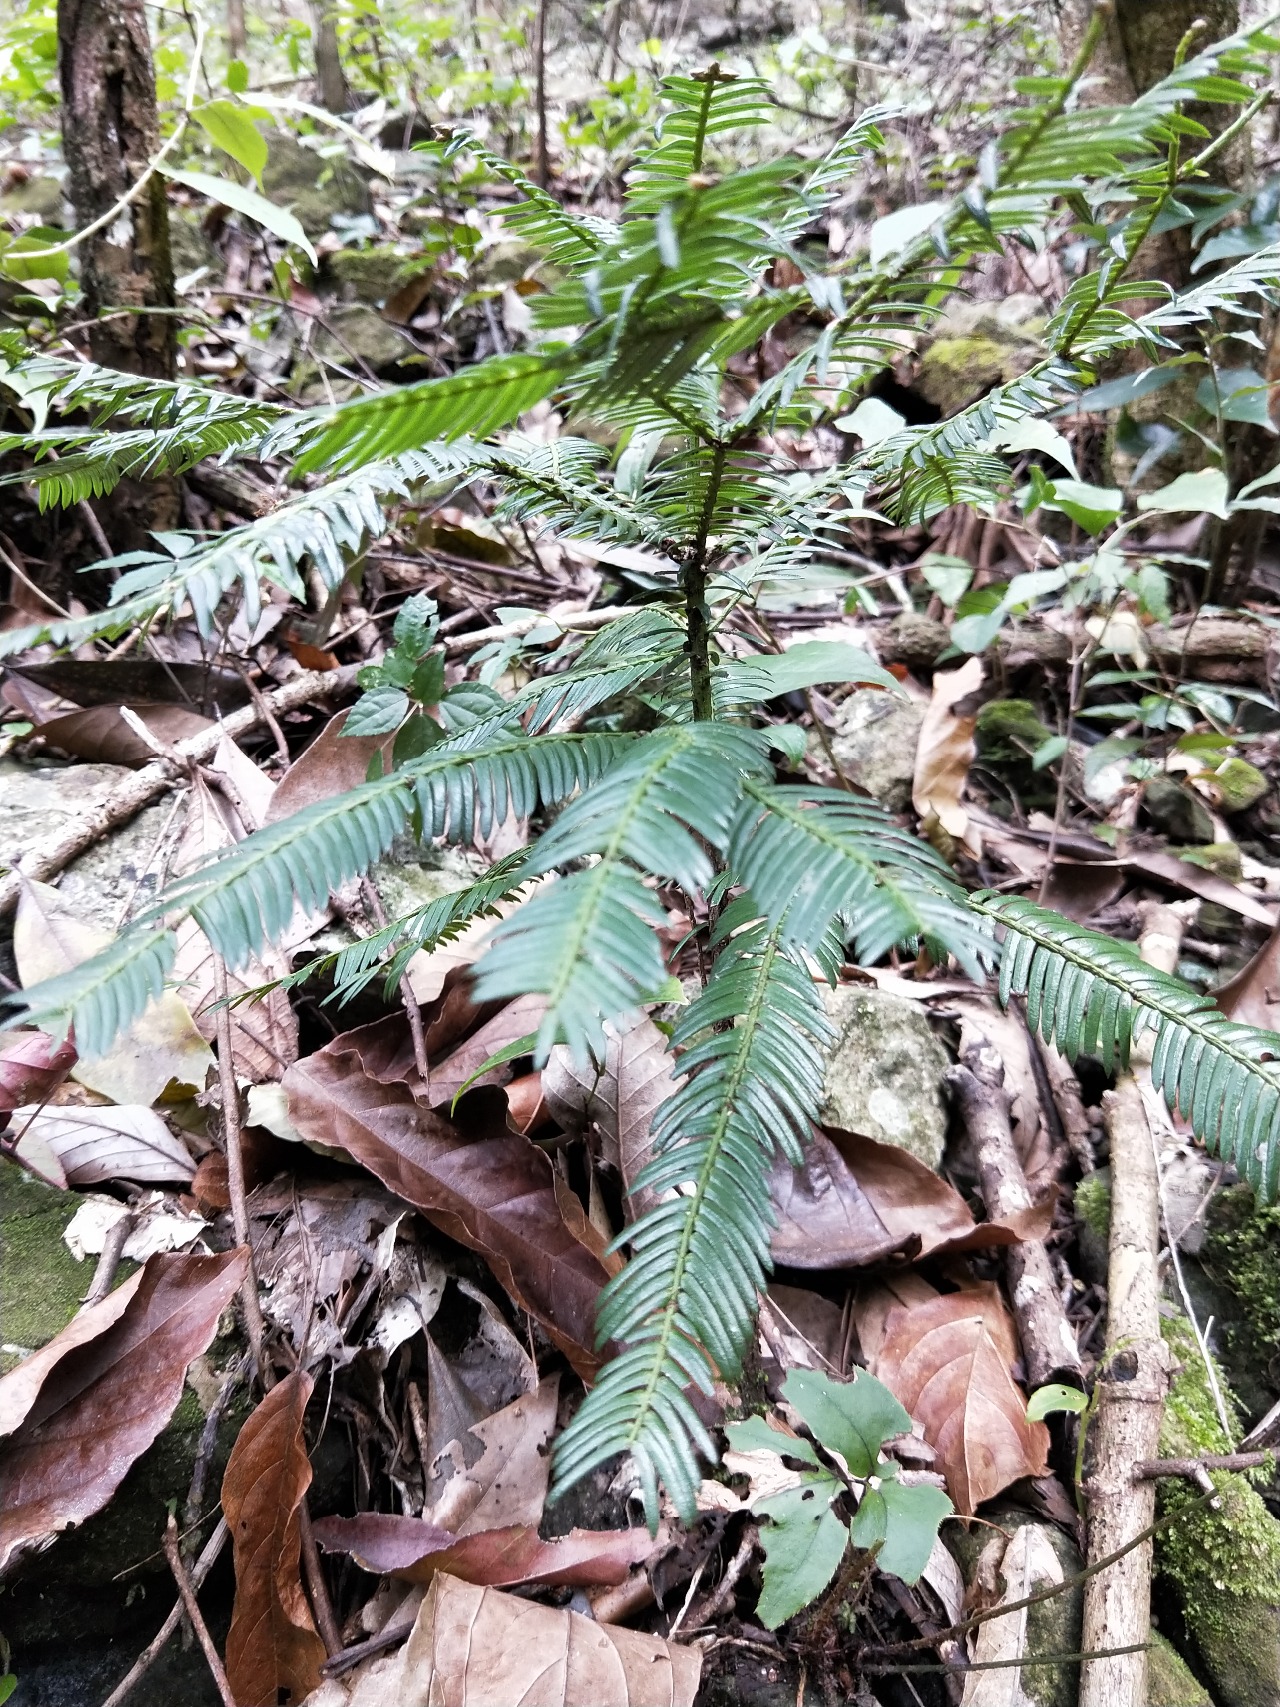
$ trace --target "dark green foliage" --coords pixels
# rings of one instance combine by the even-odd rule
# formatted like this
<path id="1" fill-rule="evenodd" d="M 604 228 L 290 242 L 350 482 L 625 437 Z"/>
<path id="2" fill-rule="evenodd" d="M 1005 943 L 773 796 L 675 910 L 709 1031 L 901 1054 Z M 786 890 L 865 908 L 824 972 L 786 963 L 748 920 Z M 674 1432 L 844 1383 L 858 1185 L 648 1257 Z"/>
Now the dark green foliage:
<path id="1" fill-rule="evenodd" d="M 715 72 L 668 81 L 662 130 L 639 156 L 620 221 L 577 218 L 465 137 L 452 144 L 523 190 L 509 223 L 548 256 L 529 349 L 336 407 L 287 413 L 187 385 L 167 387 L 46 362 L 10 367 L 5 383 L 31 407 L 88 408 L 125 429 L 60 440 L 62 461 L 43 463 L 51 439 L 17 439 L 50 502 L 107 489 L 123 472 L 172 471 L 210 453 L 279 458 L 318 482 L 261 520 L 205 540 L 169 536 L 125 567 L 107 611 L 2 636 L 0 650 L 121 633 L 190 609 L 210 637 L 237 596 L 252 622 L 265 580 L 300 598 L 307 563 L 335 590 L 359 553 L 385 529 L 388 498 L 437 499 L 475 480 L 499 490 L 500 517 L 620 547 L 636 608 L 585 642 L 572 634 L 510 699 L 471 683 L 446 691 L 433 628 L 411 612 L 353 716 L 355 725 L 394 736 L 390 771 L 267 829 L 169 887 L 107 953 L 23 997 L 23 1016 L 55 1028 L 72 1022 L 86 1054 L 104 1047 L 164 984 L 178 921 L 191 916 L 233 968 L 384 855 L 401 832 L 466 841 L 512 815 L 535 821 L 533 844 L 465 890 L 419 909 L 333 959 L 339 999 L 492 911 L 533 877 L 554 877 L 497 927 L 475 972 L 482 1000 L 536 991 L 548 999 L 536 1050 L 599 1051 L 605 1023 L 671 990 L 658 933 L 670 890 L 707 926 L 709 977 L 673 1027 L 675 1092 L 654 1118 L 654 1153 L 640 1181 L 658 1200 L 620 1239 L 631 1258 L 602 1299 L 600 1338 L 619 1347 L 560 1444 L 561 1488 L 621 1449 L 636 1454 L 655 1516 L 658 1477 L 687 1512 L 710 1441 L 689 1394 L 739 1370 L 769 1262 L 769 1173 L 776 1153 L 796 1158 L 821 1098 L 826 1020 L 814 968 L 834 977 L 848 949 L 864 960 L 922 948 L 980 974 L 1004 928 L 1002 996 L 1025 989 L 1033 1024 L 1070 1053 L 1095 1052 L 1115 1066 L 1143 1027 L 1155 1031 L 1155 1077 L 1209 1145 L 1272 1194 L 1280 1171 L 1280 1075 L 1264 1042 L 1117 945 L 1018 900 L 966 897 L 941 859 L 870 801 L 777 779 L 754 707 L 777 691 L 779 659 L 741 655 L 748 629 L 729 626 L 766 588 L 799 579 L 868 504 L 913 521 L 957 502 L 986 504 L 1013 482 L 1012 467 L 990 442 L 1028 416 L 1043 416 L 1096 382 L 1098 364 L 1137 343 L 1153 356 L 1177 329 L 1244 309 L 1280 280 L 1280 252 L 1264 251 L 1133 320 L 1124 303 L 1169 293 L 1126 276 L 1147 232 L 1196 163 L 1179 148 L 1202 138 L 1177 112 L 1188 98 L 1240 107 L 1272 41 L 1257 35 L 1218 44 L 1123 110 L 1077 104 L 1069 79 L 1036 80 L 1031 105 L 1006 116 L 970 182 L 900 249 L 830 265 L 800 241 L 838 196 L 892 114 L 868 112 L 819 160 L 742 160 L 741 144 L 769 118 L 765 88 Z M 1101 259 L 1068 292 L 1033 371 L 938 425 L 903 430 L 839 467 L 799 472 L 772 436 L 839 418 L 900 348 L 900 334 L 934 314 L 975 255 L 1038 239 L 1066 207 Z M 777 373 L 743 396 L 726 366 L 788 317 L 814 332 Z M 484 442 L 549 395 L 600 437 Z M 842 678 L 894 690 L 876 666 L 851 658 Z M 620 697 L 642 707 L 647 733 L 618 733 Z"/>

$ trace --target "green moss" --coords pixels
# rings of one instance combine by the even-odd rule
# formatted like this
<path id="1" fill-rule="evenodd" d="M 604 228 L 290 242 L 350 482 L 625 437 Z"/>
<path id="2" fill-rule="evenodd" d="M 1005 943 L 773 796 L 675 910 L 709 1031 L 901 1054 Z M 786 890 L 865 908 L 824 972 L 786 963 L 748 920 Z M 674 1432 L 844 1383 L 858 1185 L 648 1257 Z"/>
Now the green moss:
<path id="1" fill-rule="evenodd" d="M 1260 1372 L 1265 1379 L 1280 1355 L 1280 1206 L 1258 1207 L 1250 1187 L 1242 1183 L 1215 1194 L 1208 1211 L 1206 1240 L 1202 1260 L 1211 1276 L 1225 1286 L 1240 1300 L 1242 1308 L 1221 1325 L 1226 1362 Z"/>
<path id="2" fill-rule="evenodd" d="M 941 338 L 931 345 L 922 359 L 917 386 L 926 399 L 948 414 L 963 408 L 992 387 L 1013 379 L 1030 364 L 1009 346 L 988 335 L 976 333 L 966 336 Z"/>
<path id="3" fill-rule="evenodd" d="M 1182 1658 L 1165 1638 L 1153 1629 L 1148 1657 L 1148 1682 L 1147 1707 L 1213 1707 L 1211 1697 L 1195 1678 Z"/>
<path id="4" fill-rule="evenodd" d="M 1021 699 L 987 701 L 978 712 L 976 723 L 976 736 L 979 752 L 987 760 L 1025 763 L 1053 733 L 1045 724 L 1032 703 Z"/>
<path id="5" fill-rule="evenodd" d="M 1266 776 L 1248 761 L 1236 757 L 1227 759 L 1215 772 L 1214 779 L 1221 793 L 1221 810 L 1227 813 L 1242 811 L 1254 805 L 1269 792 L 1270 785 Z"/>
<path id="6" fill-rule="evenodd" d="M 1177 1587 L 1188 1627 L 1213 1678 L 1215 1695 L 1223 1707 L 1259 1707 L 1280 1697 L 1280 1639 L 1277 1634 L 1276 1606 L 1280 1603 L 1280 1527 L 1247 1476 L 1228 1472 L 1211 1472 L 1218 1499 L 1217 1510 L 1203 1503 L 1191 1483 L 1176 1477 L 1160 1481 L 1160 1515 L 1184 1514 L 1157 1535 L 1157 1568 Z M 1163 1456 L 1183 1457 L 1228 1451 L 1231 1445 L 1220 1420 L 1205 1366 L 1189 1328 L 1182 1320 L 1164 1323 L 1166 1340 L 1181 1365 L 1173 1381 L 1161 1431 L 1160 1449 Z M 1233 1400 L 1219 1373 L 1233 1431 L 1238 1433 Z"/>
<path id="7" fill-rule="evenodd" d="M 1111 1208 L 1111 1196 L 1109 1174 L 1101 1171 L 1085 1177 L 1075 1188 L 1074 1203 L 1077 1216 L 1095 1237 L 1105 1242 L 1109 1239 Z"/>
<path id="8" fill-rule="evenodd" d="M 64 1242 L 62 1234 L 82 1200 L 75 1194 L 57 1190 L 31 1178 L 11 1163 L 0 1163 L 0 1336 L 4 1344 L 34 1351 L 48 1342 L 74 1316 L 91 1277 L 90 1265 L 77 1263 Z M 0 1353 L 0 1371 L 17 1361 L 16 1353 Z"/>

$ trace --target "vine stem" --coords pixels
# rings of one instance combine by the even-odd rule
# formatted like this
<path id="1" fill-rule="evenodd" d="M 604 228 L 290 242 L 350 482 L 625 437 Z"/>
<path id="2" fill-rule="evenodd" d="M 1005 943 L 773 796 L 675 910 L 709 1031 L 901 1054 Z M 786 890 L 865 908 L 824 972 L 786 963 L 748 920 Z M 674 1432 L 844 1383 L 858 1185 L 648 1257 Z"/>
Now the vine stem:
<path id="1" fill-rule="evenodd" d="M 711 721 L 715 717 L 710 656 L 711 621 L 707 601 L 707 558 L 711 524 L 724 472 L 728 451 L 724 445 L 717 445 L 713 453 L 711 474 L 702 510 L 693 554 L 685 568 L 683 576 L 687 626 L 687 646 L 693 714 L 696 721 Z"/>

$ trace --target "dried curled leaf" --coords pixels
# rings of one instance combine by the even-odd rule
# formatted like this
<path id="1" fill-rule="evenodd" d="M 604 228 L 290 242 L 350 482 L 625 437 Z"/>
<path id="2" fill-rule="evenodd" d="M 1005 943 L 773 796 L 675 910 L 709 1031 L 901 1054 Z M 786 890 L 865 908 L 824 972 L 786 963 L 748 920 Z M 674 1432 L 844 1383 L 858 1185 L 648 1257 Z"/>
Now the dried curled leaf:
<path id="1" fill-rule="evenodd" d="M 421 1210 L 448 1235 L 482 1254 L 513 1300 L 536 1316 L 579 1373 L 589 1379 L 599 1366 L 594 1344 L 595 1301 L 609 1273 L 567 1222 L 556 1197 L 553 1167 L 546 1155 L 523 1136 L 509 1132 L 505 1123 L 505 1098 L 481 1137 L 466 1139 L 460 1129 L 418 1100 L 408 1082 L 387 1077 L 375 1026 L 341 1036 L 290 1069 L 285 1080 L 291 1118 L 304 1138 L 342 1147 L 390 1189 Z"/>
<path id="2" fill-rule="evenodd" d="M 1016 1479 L 1046 1474 L 1049 1437 L 1045 1425 L 1026 1420 L 1026 1397 L 1010 1373 L 1018 1352 L 1014 1326 L 996 1286 L 986 1284 L 895 1309 L 888 1316 L 874 1371 L 922 1427 L 926 1439 L 938 1454 L 938 1464 L 959 1514 L 968 1515 Z"/>
<path id="3" fill-rule="evenodd" d="M 27 1549 L 103 1509 L 132 1465 L 164 1429 L 180 1399 L 187 1367 L 212 1342 L 220 1315 L 240 1285 L 247 1270 L 247 1251 L 239 1249 L 213 1256 L 174 1253 L 150 1257 L 141 1273 L 97 1307 L 74 1319 L 53 1341 L 0 1381 L 0 1434 L 7 1435 L 0 1456 L 0 1573 Z"/>
<path id="4" fill-rule="evenodd" d="M 195 1166 L 187 1149 L 153 1109 L 140 1107 L 62 1105 L 42 1108 L 37 1106 L 15 1110 L 15 1129 L 23 1132 L 16 1151 L 21 1159 L 30 1145 L 41 1145 L 55 1156 L 69 1185 L 86 1186 L 116 1179 L 149 1184 L 190 1182 Z"/>
<path id="5" fill-rule="evenodd" d="M 236 1584 L 232 1622 L 226 1645 L 226 1671 L 238 1707 L 278 1707 L 279 1702 L 297 1702 L 318 1685 L 326 1651 L 312 1619 L 300 1578 L 300 1508 L 312 1475 L 303 1435 L 303 1416 L 314 1383 L 306 1372 L 297 1369 L 269 1393 L 243 1427 L 230 1456 L 222 1485 L 223 1510 L 232 1535 Z"/>
<path id="6" fill-rule="evenodd" d="M 325 1518 L 314 1525 L 317 1541 L 326 1551 L 348 1553 L 368 1572 L 426 1584 L 441 1570 L 470 1583 L 497 1587 L 535 1584 L 588 1587 L 618 1585 L 656 1550 L 646 1528 L 594 1531 L 577 1529 L 551 1540 L 542 1540 L 533 1524 L 505 1526 L 462 1537 L 423 1520 L 378 1513 L 362 1513 L 353 1518 Z"/>
<path id="7" fill-rule="evenodd" d="M 601 1624 L 571 1611 L 547 1607 L 440 1573 L 433 1579 L 404 1652 L 396 1689 L 385 1698 L 401 1707 L 485 1707 L 489 1704 L 526 1702 L 544 1707 L 692 1707 L 701 1673 L 701 1651 L 628 1629 Z"/>

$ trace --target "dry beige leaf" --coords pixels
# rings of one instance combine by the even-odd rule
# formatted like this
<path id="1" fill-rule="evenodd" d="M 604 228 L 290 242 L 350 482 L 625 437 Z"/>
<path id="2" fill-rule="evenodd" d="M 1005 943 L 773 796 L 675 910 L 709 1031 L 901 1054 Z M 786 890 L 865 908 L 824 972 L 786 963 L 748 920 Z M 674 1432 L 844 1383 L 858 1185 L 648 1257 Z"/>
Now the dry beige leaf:
<path id="1" fill-rule="evenodd" d="M 81 1057 L 70 1076 L 118 1105 L 152 1106 L 173 1083 L 186 1095 L 202 1089 L 214 1057 L 194 1024 L 190 1012 L 176 994 L 166 991 L 119 1037 L 108 1052 L 88 1062 Z M 109 945 L 114 939 L 111 933 L 76 916 L 53 886 L 23 880 L 14 927 L 14 950 L 20 982 L 24 988 L 63 974 Z"/>
<path id="2" fill-rule="evenodd" d="M 976 824 L 972 823 L 962 803 L 970 767 L 977 751 L 974 736 L 976 716 L 962 713 L 956 708 L 981 687 L 984 671 L 981 659 L 975 656 L 955 671 L 939 671 L 934 674 L 932 696 L 919 734 L 911 799 L 926 832 L 937 826 L 975 858 L 981 855 L 981 836 Z"/>
<path id="3" fill-rule="evenodd" d="M 298 1026 L 287 992 L 278 988 L 251 1002 L 238 1002 L 230 1008 L 232 1053 L 237 1077 L 256 1084 L 279 1079 L 298 1056 Z M 175 874 L 183 876 L 236 843 L 254 824 L 244 825 L 224 802 L 198 778 L 191 793 L 186 820 L 173 864 Z M 216 1040 L 218 995 L 215 951 L 193 918 L 178 925 L 174 976 L 180 992 L 190 1007 L 197 1029 L 208 1042 Z M 272 981 L 288 968 L 269 950 L 227 976 L 227 991 L 233 999 Z"/>
<path id="4" fill-rule="evenodd" d="M 1046 1474 L 1049 1437 L 1046 1425 L 1026 1420 L 1026 1397 L 1010 1373 L 1017 1356 L 1016 1328 L 997 1288 L 990 1283 L 902 1307 L 889 1314 L 872 1372 L 885 1383 L 923 1429 L 926 1440 L 935 1450 L 958 1514 L 966 1517 L 1016 1479 Z"/>
<path id="5" fill-rule="evenodd" d="M 537 1526 L 542 1516 L 550 1474 L 549 1442 L 555 1428 L 558 1393 L 558 1375 L 540 1383 L 538 1388 L 468 1429 L 467 1436 L 453 1441 L 438 1454 L 428 1470 L 424 1519 L 460 1538 L 491 1529 L 522 1525 Z M 477 1440 L 482 1448 L 478 1459 L 474 1455 Z"/>
<path id="6" fill-rule="evenodd" d="M 361 1707 L 374 1707 L 381 1699 L 398 1707 L 585 1707 L 693 1707 L 701 1672 L 702 1652 L 650 1635 L 600 1623 L 571 1611 L 547 1607 L 492 1588 L 477 1587 L 440 1572 L 432 1582 L 403 1655 L 400 1676 L 386 1695 L 361 1701 Z"/>
<path id="7" fill-rule="evenodd" d="M 976 1664 L 993 1668 L 968 1672 L 965 1681 L 961 1707 L 1025 1707 L 1028 1698 L 1022 1687 L 1022 1669 L 1008 1662 L 1020 1660 L 1027 1652 L 1027 1622 L 1030 1609 L 1025 1607 L 979 1625 L 972 1659 Z M 1007 1542 L 997 1535 L 983 1552 L 983 1566 L 992 1548 L 1002 1553 L 998 1570 L 1005 1586 L 1000 1605 L 1023 1600 L 1041 1588 L 1060 1584 L 1065 1580 L 1062 1565 L 1042 1526 L 1024 1523 Z"/>
<path id="8" fill-rule="evenodd" d="M 1225 1016 L 1239 1023 L 1274 1031 L 1280 1029 L 1280 926 L 1276 926 L 1268 940 L 1249 961 L 1229 982 L 1213 993 L 1218 1006 Z"/>
<path id="9" fill-rule="evenodd" d="M 33 1145 L 49 1150 L 55 1157 L 68 1184 L 82 1187 L 112 1180 L 126 1180 L 142 1183 L 188 1183 L 192 1178 L 195 1165 L 188 1151 L 155 1111 L 147 1107 L 81 1106 L 67 1104 L 15 1109 L 12 1130 L 23 1133 L 15 1151 L 21 1161 L 27 1158 Z"/>

